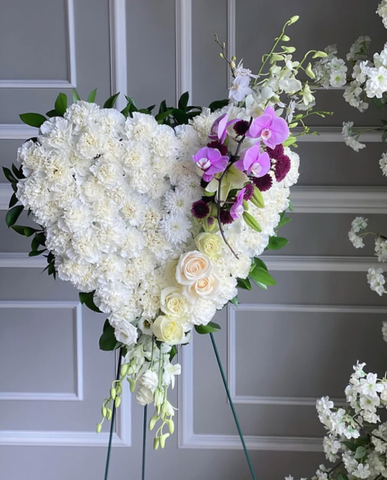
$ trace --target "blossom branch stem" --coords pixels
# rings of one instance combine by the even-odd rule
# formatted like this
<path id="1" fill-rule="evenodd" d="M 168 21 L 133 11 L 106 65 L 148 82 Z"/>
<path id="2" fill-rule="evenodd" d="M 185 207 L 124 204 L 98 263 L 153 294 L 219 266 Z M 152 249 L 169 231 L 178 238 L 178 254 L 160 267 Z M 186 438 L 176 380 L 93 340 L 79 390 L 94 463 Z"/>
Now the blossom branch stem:
<path id="1" fill-rule="evenodd" d="M 343 464 L 343 460 L 342 460 L 339 462 L 327 472 L 326 472 L 328 476 L 328 478 L 330 474 L 334 472 L 337 468 Z"/>

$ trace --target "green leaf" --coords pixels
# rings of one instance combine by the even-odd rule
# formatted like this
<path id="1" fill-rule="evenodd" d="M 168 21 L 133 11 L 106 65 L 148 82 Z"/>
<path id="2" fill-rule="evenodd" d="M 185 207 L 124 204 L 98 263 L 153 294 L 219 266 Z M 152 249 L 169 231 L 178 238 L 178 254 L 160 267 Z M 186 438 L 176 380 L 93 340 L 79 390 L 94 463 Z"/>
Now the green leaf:
<path id="1" fill-rule="evenodd" d="M 34 257 L 40 255 L 46 251 L 48 250 L 46 249 L 42 250 L 40 250 L 30 251 L 28 255 L 30 257 Z"/>
<path id="2" fill-rule="evenodd" d="M 290 212 L 293 212 L 293 205 L 290 199 L 289 201 L 289 206 L 288 207 Z"/>
<path id="3" fill-rule="evenodd" d="M 277 228 L 279 228 L 289 223 L 292 219 L 289 217 L 283 216 L 285 217 L 281 218 L 280 222 L 278 223 Z"/>
<path id="4" fill-rule="evenodd" d="M 89 95 L 87 99 L 87 102 L 92 103 L 96 102 L 95 101 L 97 90 L 98 89 L 94 89 Z"/>
<path id="5" fill-rule="evenodd" d="M 200 334 L 206 334 L 215 332 L 221 329 L 221 327 L 217 324 L 214 322 L 210 322 L 206 325 L 196 325 L 195 328 L 196 332 Z"/>
<path id="6" fill-rule="evenodd" d="M 212 102 L 209 106 L 211 112 L 221 109 L 226 106 L 228 105 L 229 101 L 228 99 L 223 99 L 225 100 L 220 100 Z"/>
<path id="7" fill-rule="evenodd" d="M 264 284 L 260 282 L 255 282 L 257 286 L 258 286 L 263 289 L 266 290 L 268 289 L 267 285 Z"/>
<path id="8" fill-rule="evenodd" d="M 45 114 L 49 117 L 52 118 L 52 117 L 61 116 L 55 109 L 54 109 L 52 110 L 51 110 Z"/>
<path id="9" fill-rule="evenodd" d="M 253 269 L 256 267 L 262 268 L 263 269 L 264 269 L 267 273 L 268 269 L 266 265 L 260 258 L 256 257 L 253 260 L 252 270 Z"/>
<path id="10" fill-rule="evenodd" d="M 86 293 L 83 292 L 79 293 L 79 298 L 81 303 L 85 305 L 91 310 L 100 313 L 102 313 L 96 305 L 95 306 L 94 299 L 94 295 L 95 291 Z"/>
<path id="11" fill-rule="evenodd" d="M 271 249 L 272 250 L 277 250 L 281 249 L 286 246 L 289 242 L 286 238 L 282 237 L 281 237 L 274 236 L 270 237 L 268 245 L 265 250 Z"/>
<path id="12" fill-rule="evenodd" d="M 252 287 L 250 282 L 248 278 L 244 279 L 238 278 L 237 281 L 237 287 L 240 288 L 252 291 Z"/>
<path id="13" fill-rule="evenodd" d="M 229 300 L 229 303 L 231 303 L 236 306 L 238 306 L 239 302 L 238 300 L 238 296 L 235 296 L 233 299 Z"/>
<path id="14" fill-rule="evenodd" d="M 357 460 L 359 460 L 363 458 L 367 455 L 367 448 L 363 446 L 358 446 L 355 453 L 355 457 L 353 457 Z"/>
<path id="15" fill-rule="evenodd" d="M 168 111 L 167 103 L 166 105 L 166 100 L 163 100 L 160 104 L 159 110 L 158 114 L 165 112 L 167 109 Z"/>
<path id="16" fill-rule="evenodd" d="M 9 208 L 12 208 L 18 201 L 18 199 L 15 193 L 13 193 L 10 199 L 9 204 Z"/>
<path id="17" fill-rule="evenodd" d="M 15 206 L 8 211 L 6 215 L 6 224 L 9 228 L 10 227 L 15 224 L 20 215 L 24 208 L 24 206 L 20 205 L 17 206 Z"/>
<path id="18" fill-rule="evenodd" d="M 152 105 L 146 108 L 146 110 L 147 110 L 149 114 L 151 114 L 156 105 Z"/>
<path id="19" fill-rule="evenodd" d="M 176 345 L 173 345 L 169 353 L 169 360 L 172 361 L 172 360 L 177 354 L 177 349 Z"/>
<path id="20" fill-rule="evenodd" d="M 276 285 L 276 282 L 274 278 L 264 269 L 260 267 L 256 266 L 250 273 L 249 275 L 252 280 L 256 283 L 258 284 L 269 285 Z"/>
<path id="21" fill-rule="evenodd" d="M 20 114 L 19 116 L 23 123 L 27 124 L 27 125 L 39 128 L 43 123 L 47 120 L 46 117 L 40 114 L 36 113 L 23 113 L 25 114 Z"/>
<path id="22" fill-rule="evenodd" d="M 11 183 L 12 183 L 16 182 L 16 179 L 9 168 L 3 167 L 3 172 L 6 179 Z"/>
<path id="23" fill-rule="evenodd" d="M 339 472 L 337 478 L 337 480 L 348 480 L 348 476 L 343 472 Z"/>
<path id="24" fill-rule="evenodd" d="M 34 233 L 38 231 L 38 230 L 31 227 L 26 226 L 14 225 L 11 228 L 16 232 L 21 235 L 28 237 L 32 236 Z"/>
<path id="25" fill-rule="evenodd" d="M 45 244 L 46 238 L 44 233 L 42 232 L 43 233 L 36 234 L 31 243 L 31 250 L 34 251 L 38 250 L 39 246 L 45 246 Z"/>
<path id="26" fill-rule="evenodd" d="M 63 93 L 59 93 L 59 94 L 55 102 L 55 109 L 59 116 L 63 116 L 66 111 L 68 102 L 67 97 L 68 96 Z"/>
<path id="27" fill-rule="evenodd" d="M 164 111 L 160 113 L 158 113 L 155 117 L 156 121 L 160 124 L 172 113 L 173 109 L 169 109 Z"/>
<path id="28" fill-rule="evenodd" d="M 382 135 L 382 142 L 386 142 L 387 138 L 387 131 L 384 131 Z"/>
<path id="29" fill-rule="evenodd" d="M 12 171 L 14 175 L 15 175 L 17 179 L 24 179 L 25 177 L 22 171 L 22 167 L 21 167 L 18 169 L 13 163 L 12 165 Z"/>
<path id="30" fill-rule="evenodd" d="M 120 93 L 118 92 L 110 97 L 106 100 L 103 106 L 103 108 L 113 108 Z"/>
<path id="31" fill-rule="evenodd" d="M 178 109 L 173 109 L 172 112 L 172 114 L 176 121 L 180 124 L 188 124 L 189 118 L 187 113 L 182 110 Z"/>
<path id="32" fill-rule="evenodd" d="M 108 321 L 106 320 L 104 327 L 103 332 L 99 340 L 99 348 L 104 351 L 111 351 L 116 349 L 120 347 L 121 343 L 117 341 L 115 336 L 114 333 L 114 328 L 110 325 Z"/>
<path id="33" fill-rule="evenodd" d="M 186 112 L 189 99 L 189 93 L 188 91 L 184 93 L 183 93 L 180 98 L 178 102 L 178 109 L 183 110 L 181 111 Z"/>
<path id="34" fill-rule="evenodd" d="M 297 137 L 293 136 L 289 136 L 287 140 L 284 143 L 283 141 L 283 146 L 285 147 L 290 146 L 295 144 L 297 140 Z"/>
<path id="35" fill-rule="evenodd" d="M 76 89 L 74 87 L 72 91 L 72 95 L 73 101 L 74 103 L 81 100 L 81 99 Z"/>

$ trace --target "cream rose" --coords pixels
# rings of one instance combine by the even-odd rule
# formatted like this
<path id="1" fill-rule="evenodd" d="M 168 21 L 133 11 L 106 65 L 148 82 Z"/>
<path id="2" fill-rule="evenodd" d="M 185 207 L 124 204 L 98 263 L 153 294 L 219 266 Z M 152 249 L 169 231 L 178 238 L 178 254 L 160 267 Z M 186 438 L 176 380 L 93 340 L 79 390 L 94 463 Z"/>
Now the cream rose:
<path id="1" fill-rule="evenodd" d="M 123 320 L 118 324 L 113 326 L 115 329 L 114 333 L 117 341 L 129 346 L 136 343 L 138 334 L 137 329 L 134 325 L 127 321 Z"/>
<path id="2" fill-rule="evenodd" d="M 206 255 L 212 260 L 218 260 L 221 256 L 222 249 L 223 243 L 222 245 L 222 240 L 218 235 L 210 233 L 200 233 L 195 239 L 195 243 L 197 247 L 200 252 Z"/>
<path id="3" fill-rule="evenodd" d="M 158 340 L 166 343 L 170 345 L 180 344 L 184 336 L 182 324 L 175 320 L 164 315 L 160 315 L 153 323 L 152 328 L 154 334 Z"/>
<path id="4" fill-rule="evenodd" d="M 178 264 L 176 268 L 176 278 L 177 282 L 183 285 L 190 285 L 200 279 L 206 277 L 210 274 L 212 267 L 210 259 L 205 255 L 197 251 L 191 251 L 180 257 Z"/>
<path id="5" fill-rule="evenodd" d="M 165 313 L 168 317 L 177 321 L 181 323 L 186 321 L 191 310 L 191 306 L 181 292 L 179 288 L 173 287 L 168 287 L 161 290 L 160 301 L 160 307 L 163 313 Z"/>
<path id="6" fill-rule="evenodd" d="M 192 302 L 196 301 L 200 297 L 210 300 L 215 299 L 219 291 L 220 283 L 220 279 L 216 274 L 212 273 L 207 277 L 202 278 L 198 280 L 194 283 L 188 286 L 184 286 L 183 291 L 186 297 Z"/>

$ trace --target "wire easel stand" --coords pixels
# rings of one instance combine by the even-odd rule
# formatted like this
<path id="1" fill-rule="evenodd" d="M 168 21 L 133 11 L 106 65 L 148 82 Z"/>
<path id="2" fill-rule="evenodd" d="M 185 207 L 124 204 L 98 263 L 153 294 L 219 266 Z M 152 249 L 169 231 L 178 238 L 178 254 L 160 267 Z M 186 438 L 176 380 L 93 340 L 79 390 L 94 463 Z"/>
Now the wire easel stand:
<path id="1" fill-rule="evenodd" d="M 254 470 L 246 445 L 241 428 L 231 396 L 228 384 L 221 360 L 213 333 L 210 333 L 210 337 L 214 352 L 223 382 L 230 405 L 233 416 L 249 468 L 253 480 L 257 480 Z M 141 480 L 145 480 L 146 439 L 147 429 L 147 404 L 144 408 L 143 435 L 142 456 L 142 467 Z M 116 409 L 113 405 L 112 420 L 110 431 L 108 448 L 104 480 L 108 480 L 108 475 L 113 432 L 114 430 L 115 413 Z M 121 360 L 121 352 L 120 352 L 117 371 L 117 379 L 119 379 Z"/>

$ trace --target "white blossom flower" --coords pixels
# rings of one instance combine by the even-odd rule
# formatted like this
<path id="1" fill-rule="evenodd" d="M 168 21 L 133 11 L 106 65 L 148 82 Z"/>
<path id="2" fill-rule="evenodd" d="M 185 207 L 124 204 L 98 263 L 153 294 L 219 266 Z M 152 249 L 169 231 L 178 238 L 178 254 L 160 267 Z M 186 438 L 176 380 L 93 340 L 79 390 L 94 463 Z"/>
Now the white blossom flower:
<path id="1" fill-rule="evenodd" d="M 386 291 L 384 287 L 385 282 L 385 278 L 383 275 L 383 269 L 379 268 L 378 269 L 370 268 L 367 275 L 367 280 L 370 286 L 370 288 L 381 296 L 385 293 L 386 293 Z"/>
<path id="2" fill-rule="evenodd" d="M 344 138 L 346 145 L 350 147 L 357 152 L 361 149 L 365 148 L 365 144 L 358 142 L 355 137 L 354 139 L 352 128 L 354 124 L 353 122 L 343 122 L 343 125 L 342 134 Z"/>
<path id="3" fill-rule="evenodd" d="M 387 176 L 387 153 L 383 153 L 381 159 L 379 160 L 379 164 L 381 169 L 384 176 Z"/>

